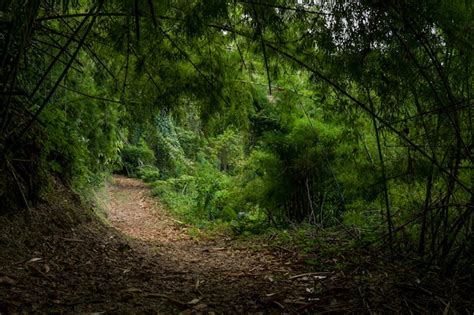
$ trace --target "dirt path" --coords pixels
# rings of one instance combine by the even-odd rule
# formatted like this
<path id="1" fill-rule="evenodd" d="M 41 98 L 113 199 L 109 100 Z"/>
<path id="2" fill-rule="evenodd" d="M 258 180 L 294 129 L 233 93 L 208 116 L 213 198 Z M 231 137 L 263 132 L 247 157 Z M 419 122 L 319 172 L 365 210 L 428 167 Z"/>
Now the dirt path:
<path id="1" fill-rule="evenodd" d="M 149 195 L 149 189 L 140 181 L 117 176 L 108 187 L 101 203 L 108 208 L 107 223 L 103 223 L 82 204 L 76 195 L 59 183 L 43 203 L 37 205 L 32 210 L 0 217 L 0 314 L 246 314 L 359 314 L 363 313 L 384 314 L 408 314 L 449 313 L 450 301 L 456 299 L 462 313 L 471 308 L 470 290 L 455 296 L 443 295 L 450 282 L 437 282 L 426 289 L 420 287 L 419 275 L 403 265 L 384 260 L 383 256 L 361 249 L 344 251 L 344 245 L 336 238 L 327 238 L 332 252 L 313 249 L 301 257 L 294 250 L 267 246 L 262 243 L 236 241 L 224 235 L 211 239 L 194 239 L 188 227 L 172 218 L 158 201 Z M 301 261 L 318 261 L 318 266 L 311 267 Z M 310 272 L 323 270 L 331 272 Z"/>
<path id="2" fill-rule="evenodd" d="M 304 297 L 309 292 L 305 289 L 309 286 L 287 278 L 295 274 L 288 257 L 261 250 L 257 251 L 243 247 L 224 235 L 218 240 L 198 241 L 191 238 L 186 227 L 171 217 L 159 202 L 149 196 L 149 190 L 136 180 L 117 177 L 109 190 L 110 194 L 109 220 L 116 229 L 132 238 L 130 245 L 133 249 L 142 253 L 148 260 L 159 268 L 160 276 L 151 272 L 150 276 L 155 277 L 160 281 L 160 285 L 150 289 L 154 292 L 165 292 L 170 297 L 169 301 L 185 308 L 184 313 L 203 312 L 245 313 L 254 312 L 279 313 L 298 310 L 295 306 L 305 305 Z"/>
<path id="3" fill-rule="evenodd" d="M 303 272 L 302 265 L 295 262 L 295 253 L 288 251 L 271 252 L 264 244 L 245 244 L 224 236 L 209 240 L 198 240 L 191 238 L 187 227 L 170 216 L 158 201 L 150 196 L 148 188 L 140 181 L 117 176 L 109 186 L 102 202 L 108 209 L 108 224 L 100 223 L 95 215 L 90 215 L 76 195 L 59 184 L 47 199 L 30 212 L 24 212 L 0 217 L 0 315 L 7 314 L 51 313 L 60 314 L 262 314 L 305 313 L 316 305 L 330 305 L 332 300 L 321 298 L 315 299 L 314 289 L 323 281 L 316 276 L 297 276 Z M 250 249 L 258 245 L 260 249 Z"/>

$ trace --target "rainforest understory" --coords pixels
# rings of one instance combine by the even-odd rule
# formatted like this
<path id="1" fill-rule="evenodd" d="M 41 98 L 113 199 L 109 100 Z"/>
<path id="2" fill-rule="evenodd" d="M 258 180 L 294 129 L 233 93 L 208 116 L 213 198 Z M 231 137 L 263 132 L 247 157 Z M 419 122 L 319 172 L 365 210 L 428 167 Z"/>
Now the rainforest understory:
<path id="1" fill-rule="evenodd" d="M 0 5 L 0 313 L 264 313 L 473 314 L 474 252 L 473 120 L 474 4 L 464 0 L 343 1 L 283 0 L 4 0 Z"/>

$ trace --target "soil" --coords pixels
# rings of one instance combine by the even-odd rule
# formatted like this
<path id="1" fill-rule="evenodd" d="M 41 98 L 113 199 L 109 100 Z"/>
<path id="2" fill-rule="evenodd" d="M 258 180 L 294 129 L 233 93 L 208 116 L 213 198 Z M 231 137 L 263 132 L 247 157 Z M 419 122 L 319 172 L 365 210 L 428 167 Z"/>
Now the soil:
<path id="1" fill-rule="evenodd" d="M 107 207 L 108 225 L 99 222 L 94 215 L 84 218 L 78 215 L 82 207 L 78 199 L 67 191 L 59 192 L 47 198 L 50 202 L 39 206 L 30 213 L 2 218 L 0 233 L 0 250 L 0 313 L 59 313 L 122 314 L 145 313 L 149 314 L 278 313 L 293 313 L 313 302 L 308 288 L 320 279 L 327 278 L 326 274 L 301 275 L 305 271 L 298 263 L 293 263 L 294 253 L 269 251 L 263 244 L 259 250 L 224 235 L 208 239 L 191 237 L 190 228 L 172 217 L 158 200 L 150 196 L 149 190 L 141 181 L 122 177 L 115 177 L 113 183 L 108 185 L 108 197 L 102 201 Z"/>
<path id="2" fill-rule="evenodd" d="M 403 280 L 406 286 L 392 285 L 385 291 L 387 284 L 393 282 L 394 277 L 389 266 L 383 265 L 380 272 L 374 267 L 369 277 L 363 252 L 358 254 L 362 262 L 347 269 L 336 268 L 325 272 L 319 271 L 304 262 L 308 257 L 303 257 L 292 249 L 269 246 L 264 243 L 244 242 L 224 234 L 211 237 L 197 237 L 194 229 L 175 219 L 157 199 L 151 196 L 148 188 L 141 181 L 116 176 L 101 200 L 106 209 L 106 221 L 101 223 L 96 214 L 85 214 L 84 207 L 76 196 L 59 185 L 44 203 L 36 206 L 29 212 L 0 217 L 0 314 L 56 313 L 61 314 L 234 314 L 377 313 L 422 313 L 435 309 L 441 312 L 450 310 L 450 304 L 430 291 L 424 292 Z M 328 258 L 324 263 L 338 265 L 340 256 Z M 407 294 L 419 295 L 416 299 L 405 298 Z"/>

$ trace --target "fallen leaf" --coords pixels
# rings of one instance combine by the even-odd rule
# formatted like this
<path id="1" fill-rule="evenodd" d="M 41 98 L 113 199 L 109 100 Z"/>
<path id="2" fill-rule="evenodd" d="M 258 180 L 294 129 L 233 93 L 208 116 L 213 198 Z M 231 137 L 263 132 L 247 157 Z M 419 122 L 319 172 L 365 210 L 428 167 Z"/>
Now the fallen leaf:
<path id="1" fill-rule="evenodd" d="M 187 304 L 192 305 L 198 304 L 201 300 L 201 298 L 196 298 L 194 299 L 187 303 Z"/>
<path id="2" fill-rule="evenodd" d="M 43 259 L 41 258 L 37 257 L 39 258 L 33 258 L 26 262 L 29 263 L 40 261 Z"/>

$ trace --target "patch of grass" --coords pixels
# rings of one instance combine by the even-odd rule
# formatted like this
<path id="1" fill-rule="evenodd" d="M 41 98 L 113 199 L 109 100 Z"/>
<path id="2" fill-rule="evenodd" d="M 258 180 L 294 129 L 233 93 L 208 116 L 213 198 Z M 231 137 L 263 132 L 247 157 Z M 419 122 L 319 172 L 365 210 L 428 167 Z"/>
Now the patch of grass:
<path id="1" fill-rule="evenodd" d="M 107 185 L 109 185 L 110 180 L 105 181 L 94 191 L 91 203 L 92 204 L 91 209 L 93 215 L 98 218 L 101 223 L 108 225 L 110 225 L 108 218 L 107 208 L 110 203 L 110 196 L 108 192 Z"/>
<path id="2" fill-rule="evenodd" d="M 197 240 L 201 240 L 202 238 L 202 230 L 195 226 L 191 226 L 187 231 L 188 235 L 192 238 L 191 239 Z"/>

